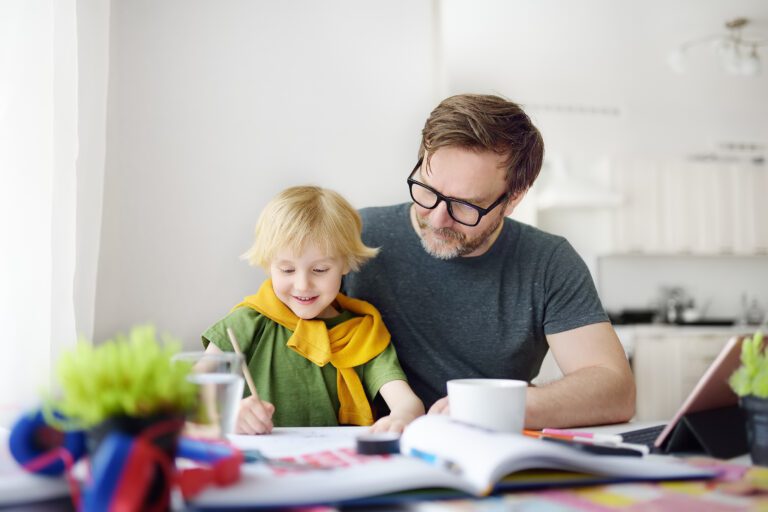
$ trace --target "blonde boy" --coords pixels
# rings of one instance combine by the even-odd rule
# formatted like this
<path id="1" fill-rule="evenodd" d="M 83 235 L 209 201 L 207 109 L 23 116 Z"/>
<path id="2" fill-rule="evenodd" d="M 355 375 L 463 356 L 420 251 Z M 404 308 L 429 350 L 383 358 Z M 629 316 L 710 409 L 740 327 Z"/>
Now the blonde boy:
<path id="1" fill-rule="evenodd" d="M 373 425 L 372 430 L 400 432 L 414 418 L 424 413 L 424 406 L 408 385 L 379 312 L 369 303 L 339 294 L 342 277 L 376 255 L 379 250 L 365 246 L 360 239 L 362 223 L 355 209 L 336 192 L 318 187 L 303 186 L 286 189 L 271 201 L 258 218 L 253 246 L 242 256 L 252 265 L 264 267 L 270 278 L 262 284 L 257 294 L 248 297 L 203 334 L 203 343 L 209 353 L 232 349 L 225 329 L 232 328 L 240 344 L 260 396 L 254 397 L 246 390 L 238 412 L 236 433 L 268 434 L 274 426 L 327 426 L 343 424 Z M 370 403 L 378 393 L 385 401 L 391 413 L 375 422 Z"/>

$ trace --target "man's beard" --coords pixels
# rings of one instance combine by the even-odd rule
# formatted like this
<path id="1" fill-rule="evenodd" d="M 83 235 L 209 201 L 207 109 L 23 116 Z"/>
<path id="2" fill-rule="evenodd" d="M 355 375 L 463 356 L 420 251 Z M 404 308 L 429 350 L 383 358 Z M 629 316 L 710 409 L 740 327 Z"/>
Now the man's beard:
<path id="1" fill-rule="evenodd" d="M 422 246 L 427 253 L 434 257 L 445 260 L 464 256 L 475 251 L 486 243 L 502 222 L 501 218 L 491 226 L 473 238 L 468 238 L 466 234 L 455 231 L 449 228 L 440 228 L 436 229 L 431 227 L 426 220 L 416 214 L 416 220 L 420 230 L 419 236 Z M 447 240 L 434 236 L 430 237 L 431 243 L 426 240 L 426 233 L 432 233 L 437 234 L 447 239 Z"/>

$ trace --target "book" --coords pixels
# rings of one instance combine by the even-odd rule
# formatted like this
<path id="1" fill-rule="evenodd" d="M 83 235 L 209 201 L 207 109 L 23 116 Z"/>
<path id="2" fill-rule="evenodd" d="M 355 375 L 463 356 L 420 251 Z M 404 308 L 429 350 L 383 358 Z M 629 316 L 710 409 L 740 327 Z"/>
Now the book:
<path id="1" fill-rule="evenodd" d="M 281 457 L 277 451 L 269 452 L 270 436 L 258 436 L 258 449 L 278 461 L 304 464 L 305 468 L 292 468 L 279 464 L 258 463 L 244 465 L 241 482 L 229 487 L 209 487 L 190 503 L 195 508 L 221 510 L 243 508 L 349 503 L 385 503 L 405 499 L 421 499 L 464 496 L 484 496 L 496 491 L 571 485 L 599 484 L 632 481 L 653 481 L 707 479 L 717 475 L 717 471 L 688 465 L 670 457 L 651 455 L 646 457 L 597 455 L 560 444 L 513 434 L 497 433 L 454 421 L 447 416 L 429 415 L 418 418 L 407 427 L 400 440 L 401 454 L 361 455 L 355 451 L 354 437 L 338 438 L 330 444 L 298 442 L 306 451 Z M 247 451 L 250 441 L 238 438 L 234 441 Z M 291 444 L 283 432 L 277 442 Z"/>

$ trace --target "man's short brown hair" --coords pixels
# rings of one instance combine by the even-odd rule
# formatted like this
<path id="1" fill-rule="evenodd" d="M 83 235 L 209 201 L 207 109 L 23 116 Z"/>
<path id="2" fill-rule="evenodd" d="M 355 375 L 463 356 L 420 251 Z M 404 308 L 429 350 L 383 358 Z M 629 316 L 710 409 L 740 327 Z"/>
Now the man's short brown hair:
<path id="1" fill-rule="evenodd" d="M 449 97 L 441 102 L 431 113 L 424 126 L 419 154 L 420 159 L 427 153 L 427 163 L 436 150 L 442 147 L 460 147 L 478 151 L 491 151 L 505 156 L 507 190 L 513 198 L 529 189 L 537 177 L 542 165 L 544 151 L 543 138 L 528 116 L 517 104 L 503 98 L 493 95 L 462 94 Z"/>

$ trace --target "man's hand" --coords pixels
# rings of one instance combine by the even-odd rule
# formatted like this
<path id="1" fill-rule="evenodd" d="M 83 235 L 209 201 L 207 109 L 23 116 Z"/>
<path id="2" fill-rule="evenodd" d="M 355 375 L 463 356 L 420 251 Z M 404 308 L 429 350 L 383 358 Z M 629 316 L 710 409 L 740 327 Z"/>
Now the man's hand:
<path id="1" fill-rule="evenodd" d="M 448 397 L 446 396 L 436 401 L 429 409 L 428 414 L 449 414 L 450 412 Z"/>
<path id="2" fill-rule="evenodd" d="M 235 434 L 267 434 L 271 432 L 273 428 L 272 418 L 275 408 L 273 404 L 259 399 L 253 396 L 250 396 L 240 401 L 235 430 Z"/>

